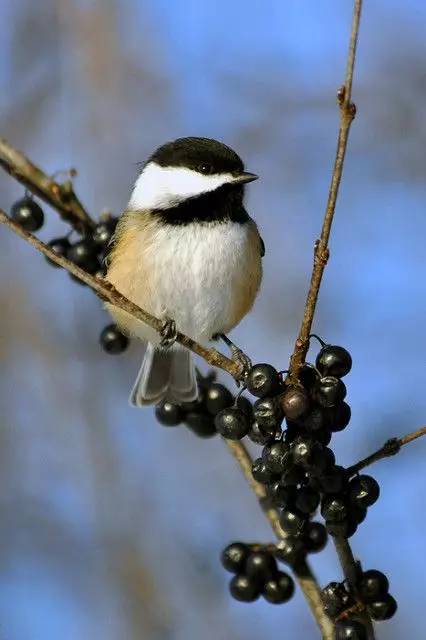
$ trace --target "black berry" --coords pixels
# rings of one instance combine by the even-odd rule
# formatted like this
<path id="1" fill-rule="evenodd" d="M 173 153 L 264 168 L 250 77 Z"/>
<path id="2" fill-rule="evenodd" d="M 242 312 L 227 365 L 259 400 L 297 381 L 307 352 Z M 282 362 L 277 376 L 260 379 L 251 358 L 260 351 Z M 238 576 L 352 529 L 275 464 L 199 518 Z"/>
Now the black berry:
<path id="1" fill-rule="evenodd" d="M 248 434 L 249 439 L 256 444 L 265 445 L 269 443 L 274 440 L 276 429 L 267 429 L 261 428 L 257 422 L 252 423 L 252 424 Z"/>
<path id="2" fill-rule="evenodd" d="M 292 578 L 287 574 L 283 572 L 278 572 L 274 578 L 267 580 L 264 585 L 262 591 L 263 597 L 269 602 L 273 604 L 281 604 L 290 600 L 293 595 L 295 587 Z"/>
<path id="3" fill-rule="evenodd" d="M 367 640 L 368 637 L 366 629 L 362 623 L 356 620 L 342 620 L 337 622 L 335 626 L 334 636 L 334 640 Z"/>
<path id="4" fill-rule="evenodd" d="M 352 358 L 348 351 L 342 347 L 333 345 L 325 345 L 320 351 L 316 359 L 316 367 L 323 376 L 332 376 L 340 378 L 348 374 L 352 366 Z"/>
<path id="5" fill-rule="evenodd" d="M 193 411 L 189 411 L 185 416 L 184 422 L 193 433 L 199 437 L 204 438 L 209 438 L 217 434 L 215 426 L 214 419 L 212 416 L 201 410 L 195 410 Z"/>
<path id="6" fill-rule="evenodd" d="M 224 409 L 231 406 L 233 402 L 233 397 L 231 393 L 224 385 L 217 383 L 213 383 L 207 387 L 205 398 L 205 402 L 207 410 L 211 415 L 216 415 Z"/>
<path id="7" fill-rule="evenodd" d="M 388 579 L 382 572 L 375 570 L 368 570 L 362 574 L 357 586 L 360 597 L 363 602 L 370 602 L 375 600 L 379 600 L 388 593 L 389 585 Z"/>
<path id="8" fill-rule="evenodd" d="M 355 520 L 350 518 L 342 521 L 334 522 L 326 521 L 326 527 L 327 531 L 331 536 L 336 537 L 350 538 L 356 532 L 357 528 L 357 524 Z"/>
<path id="9" fill-rule="evenodd" d="M 14 203 L 11 209 L 11 218 L 16 222 L 24 229 L 30 232 L 34 232 L 38 230 L 42 227 L 44 220 L 44 214 L 42 208 L 31 198 L 26 196 Z"/>
<path id="10" fill-rule="evenodd" d="M 253 462 L 252 469 L 252 474 L 254 479 L 258 482 L 265 484 L 267 484 L 274 481 L 274 475 L 266 464 L 263 458 L 258 458 Z"/>
<path id="11" fill-rule="evenodd" d="M 248 433 L 250 426 L 247 415 L 240 409 L 236 407 L 230 407 L 223 410 L 218 413 L 215 418 L 215 425 L 218 432 L 225 438 L 233 440 L 238 440 L 244 437 Z"/>
<path id="12" fill-rule="evenodd" d="M 114 233 L 117 221 L 114 217 L 109 220 L 100 222 L 96 225 L 92 235 L 93 240 L 96 245 L 101 248 L 105 248 L 109 243 Z"/>
<path id="13" fill-rule="evenodd" d="M 100 343 L 102 347 L 107 353 L 112 354 L 120 354 L 124 352 L 127 348 L 129 343 L 129 339 L 123 334 L 121 332 L 115 324 L 110 324 L 105 327 L 102 331 L 100 335 Z"/>
<path id="14" fill-rule="evenodd" d="M 296 420 L 305 414 L 306 414 L 309 409 L 310 403 L 307 392 L 301 388 L 291 388 L 286 391 L 283 396 L 281 402 L 285 416 L 290 420 Z"/>
<path id="15" fill-rule="evenodd" d="M 249 554 L 246 563 L 246 574 L 251 578 L 261 584 L 262 584 L 267 580 L 275 576 L 277 569 L 277 565 L 274 557 L 268 551 L 257 551 Z"/>
<path id="16" fill-rule="evenodd" d="M 291 566 L 296 565 L 303 560 L 306 554 L 306 549 L 301 539 L 293 536 L 288 536 L 277 544 L 276 557 L 281 561 Z"/>
<path id="17" fill-rule="evenodd" d="M 250 602 L 255 601 L 259 597 L 260 593 L 259 587 L 255 581 L 245 575 L 237 575 L 232 578 L 229 586 L 230 592 L 233 598 L 239 601 L 244 602 Z"/>
<path id="18" fill-rule="evenodd" d="M 320 501 L 320 496 L 318 492 L 309 487 L 302 487 L 296 491 L 294 502 L 294 506 L 302 513 L 307 515 L 311 514 L 316 511 Z"/>
<path id="19" fill-rule="evenodd" d="M 224 549 L 221 555 L 221 563 L 226 570 L 233 573 L 243 573 L 250 550 L 248 546 L 240 542 L 236 542 L 229 545 Z"/>
<path id="20" fill-rule="evenodd" d="M 246 385 L 249 392 L 253 395 L 261 398 L 279 393 L 280 379 L 277 370 L 272 366 L 268 364 L 257 364 L 252 367 L 246 379 Z"/>
<path id="21" fill-rule="evenodd" d="M 83 238 L 83 239 L 70 246 L 67 252 L 67 258 L 82 269 L 92 274 L 99 270 L 100 264 L 97 255 L 97 248 L 91 238 Z"/>
<path id="22" fill-rule="evenodd" d="M 323 602 L 325 611 L 330 617 L 334 618 L 352 603 L 352 598 L 342 583 L 335 582 L 331 582 L 323 589 L 321 595 Z"/>
<path id="23" fill-rule="evenodd" d="M 299 381 L 307 391 L 311 391 L 319 377 L 320 377 L 316 369 L 313 365 L 308 363 L 304 363 L 301 368 L 299 372 Z"/>
<path id="24" fill-rule="evenodd" d="M 183 412 L 180 406 L 176 404 L 166 401 L 164 401 L 156 406 L 155 413 L 157 419 L 162 425 L 167 426 L 177 426 L 182 422 L 183 418 Z"/>
<path id="25" fill-rule="evenodd" d="M 65 236 L 61 238 L 56 238 L 51 240 L 48 244 L 50 248 L 54 251 L 57 256 L 66 257 L 68 250 L 71 246 L 69 240 Z M 60 266 L 48 258 L 46 256 L 46 259 L 52 266 L 60 268 Z"/>
<path id="26" fill-rule="evenodd" d="M 316 522 L 309 522 L 306 526 L 303 534 L 303 538 L 305 545 L 306 551 L 309 553 L 314 553 L 319 552 L 323 550 L 327 543 L 328 538 L 327 533 L 325 526 L 320 523 Z"/>
<path id="27" fill-rule="evenodd" d="M 339 495 L 328 495 L 323 498 L 321 506 L 321 514 L 327 522 L 341 522 L 345 520 L 348 516 L 348 506 L 344 498 Z"/>
<path id="28" fill-rule="evenodd" d="M 368 605 L 368 611 L 372 618 L 377 621 L 387 620 L 391 618 L 396 613 L 397 609 L 397 602 L 390 594 L 386 594 L 385 596 L 376 601 L 372 602 Z"/>
<path id="29" fill-rule="evenodd" d="M 345 402 L 341 402 L 334 407 L 326 409 L 324 409 L 324 415 L 328 429 L 333 432 L 338 432 L 343 430 L 349 424 L 351 417 L 351 409 L 349 405 Z"/>
<path id="30" fill-rule="evenodd" d="M 276 431 L 281 423 L 283 418 L 283 412 L 277 397 L 269 397 L 267 398 L 261 398 L 256 401 L 253 406 L 253 415 L 255 420 L 262 429 L 274 430 Z"/>
<path id="31" fill-rule="evenodd" d="M 306 516 L 302 514 L 295 509 L 291 508 L 286 508 L 281 511 L 280 518 L 280 522 L 282 527 L 285 532 L 292 534 L 297 534 L 301 532 L 306 523 Z"/>
<path id="32" fill-rule="evenodd" d="M 267 467 L 273 473 L 281 473 L 283 472 L 290 454 L 288 445 L 280 441 L 278 441 L 266 446 L 263 450 L 262 457 Z"/>
<path id="33" fill-rule="evenodd" d="M 376 480 L 370 476 L 366 475 L 361 475 L 352 479 L 349 484 L 349 492 L 350 500 L 356 505 L 360 507 L 367 508 L 373 505 L 379 497 L 380 493 L 380 488 Z"/>
<path id="34" fill-rule="evenodd" d="M 293 497 L 293 488 L 284 486 L 282 484 L 280 481 L 275 481 L 268 485 L 267 491 L 269 499 L 274 507 L 279 508 L 284 508 L 289 504 Z"/>
<path id="35" fill-rule="evenodd" d="M 338 378 L 331 376 L 327 376 L 319 379 L 315 385 L 313 392 L 313 396 L 318 404 L 324 407 L 332 407 L 343 401 L 346 395 L 346 388 L 343 382 Z"/>

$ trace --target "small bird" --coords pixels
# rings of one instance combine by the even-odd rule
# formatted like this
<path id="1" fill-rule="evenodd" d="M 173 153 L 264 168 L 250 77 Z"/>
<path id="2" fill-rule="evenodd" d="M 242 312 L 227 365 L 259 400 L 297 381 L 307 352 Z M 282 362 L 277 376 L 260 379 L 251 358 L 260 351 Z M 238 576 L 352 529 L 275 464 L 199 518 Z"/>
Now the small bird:
<path id="1" fill-rule="evenodd" d="M 261 283 L 264 246 L 256 225 L 243 207 L 244 185 L 257 179 L 257 175 L 245 171 L 241 158 L 225 144 L 212 139 L 197 137 L 185 137 L 165 144 L 157 149 L 143 166 L 134 186 L 128 206 L 119 220 L 106 261 L 106 279 L 124 295 L 140 307 L 164 321 L 162 335 L 112 304 L 105 305 L 123 332 L 148 342 L 140 371 L 130 396 L 130 403 L 138 407 L 163 401 L 188 402 L 196 400 L 198 395 L 196 375 L 190 351 L 175 342 L 177 330 L 204 344 L 221 337 L 231 349 L 233 358 L 248 367 L 248 357 L 227 338 L 226 333 L 236 326 L 252 307 Z"/>

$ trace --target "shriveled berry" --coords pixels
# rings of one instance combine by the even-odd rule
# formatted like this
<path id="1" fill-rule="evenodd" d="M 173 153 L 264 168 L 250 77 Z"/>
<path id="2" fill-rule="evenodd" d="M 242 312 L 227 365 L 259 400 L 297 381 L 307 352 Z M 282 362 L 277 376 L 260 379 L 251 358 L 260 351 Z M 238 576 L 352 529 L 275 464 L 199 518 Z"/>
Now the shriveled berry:
<path id="1" fill-rule="evenodd" d="M 246 381 L 247 390 L 253 395 L 261 398 L 279 393 L 280 379 L 277 370 L 271 365 L 262 363 L 254 365 L 248 374 Z"/>
<path id="2" fill-rule="evenodd" d="M 203 438 L 208 438 L 213 437 L 217 433 L 213 417 L 204 411 L 188 411 L 185 416 L 184 421 L 188 428 L 197 436 Z"/>
<path id="3" fill-rule="evenodd" d="M 227 546 L 223 551 L 221 555 L 221 563 L 226 570 L 233 573 L 243 573 L 250 550 L 246 544 L 240 542 L 236 542 Z"/>
<path id="4" fill-rule="evenodd" d="M 216 415 L 225 408 L 230 407 L 233 403 L 233 397 L 231 393 L 224 385 L 217 383 L 213 383 L 206 388 L 205 400 L 207 411 L 212 415 Z"/>
<path id="5" fill-rule="evenodd" d="M 343 401 L 346 395 L 346 388 L 343 382 L 338 378 L 331 376 L 327 376 L 319 379 L 316 384 L 313 390 L 313 396 L 316 402 L 323 407 L 332 407 Z"/>
<path id="6" fill-rule="evenodd" d="M 275 576 L 277 572 L 277 564 L 273 555 L 267 551 L 260 551 L 250 552 L 246 562 L 246 569 L 245 571 L 248 576 L 262 585 L 267 580 Z"/>
<path id="7" fill-rule="evenodd" d="M 122 333 L 115 324 L 108 324 L 102 331 L 99 338 L 101 346 L 107 353 L 116 355 L 124 352 L 127 348 L 129 343 L 129 339 Z"/>
<path id="8" fill-rule="evenodd" d="M 158 404 L 155 409 L 155 414 L 157 419 L 162 425 L 167 426 L 177 426 L 182 422 L 183 418 L 183 412 L 181 408 L 178 404 L 173 403 L 166 400 Z"/>
<path id="9" fill-rule="evenodd" d="M 324 606 L 325 611 L 329 616 L 333 618 L 346 608 L 350 602 L 350 596 L 342 583 L 335 582 L 331 582 L 321 591 L 321 596 Z"/>
<path id="10" fill-rule="evenodd" d="M 380 599 L 370 603 L 367 608 L 368 612 L 374 621 L 378 621 L 387 620 L 391 618 L 396 613 L 397 609 L 397 603 L 395 599 L 389 594 L 387 594 Z"/>
<path id="11" fill-rule="evenodd" d="M 231 407 L 224 409 L 217 414 L 215 418 L 215 425 L 218 432 L 225 438 L 233 440 L 238 440 L 244 437 L 248 433 L 250 426 L 248 418 L 246 414 L 242 410 L 237 407 Z"/>
<path id="12" fill-rule="evenodd" d="M 321 505 L 321 514 L 327 522 L 341 522 L 345 520 L 348 516 L 348 506 L 346 500 L 342 496 L 338 495 L 328 495 L 323 497 Z"/>
<path id="13" fill-rule="evenodd" d="M 255 420 L 262 429 L 278 429 L 283 419 L 283 412 L 277 397 L 268 397 L 266 398 L 261 398 L 256 401 L 253 406 L 253 415 Z"/>
<path id="14" fill-rule="evenodd" d="M 25 197 L 17 201 L 12 205 L 11 212 L 11 218 L 27 231 L 34 232 L 40 229 L 44 222 L 44 214 L 41 208 L 31 197 L 25 196 Z"/>
<path id="15" fill-rule="evenodd" d="M 333 407 L 324 410 L 324 414 L 327 426 L 332 432 L 337 432 L 341 431 L 346 428 L 350 421 L 351 417 L 351 409 L 349 405 L 345 402 L 341 402 Z"/>
<path id="16" fill-rule="evenodd" d="M 229 586 L 230 592 L 233 598 L 242 602 L 253 602 L 260 596 L 260 591 L 257 582 L 245 575 L 237 575 L 232 578 Z"/>
<path id="17" fill-rule="evenodd" d="M 379 600 L 388 593 L 389 585 L 387 577 L 381 572 L 377 570 L 369 570 L 362 573 L 357 586 L 360 597 L 363 602 L 369 602 Z"/>
<path id="18" fill-rule="evenodd" d="M 309 411 L 310 401 L 307 392 L 302 388 L 290 388 L 283 394 L 281 401 L 281 405 L 285 416 L 290 420 L 296 420 L 300 418 Z"/>
<path id="19" fill-rule="evenodd" d="M 60 238 L 56 238 L 51 240 L 48 244 L 50 248 L 54 251 L 56 255 L 66 258 L 67 252 L 71 245 L 67 237 L 62 237 Z M 47 262 L 51 265 L 57 268 L 61 267 L 53 261 L 46 257 Z"/>
<path id="20" fill-rule="evenodd" d="M 302 487 L 296 491 L 294 502 L 294 507 L 302 513 L 307 515 L 311 514 L 317 510 L 320 500 L 320 496 L 318 492 L 309 487 Z"/>
<path id="21" fill-rule="evenodd" d="M 288 445 L 281 441 L 277 441 L 264 447 L 262 454 L 262 457 L 266 465 L 272 473 L 283 473 L 290 454 Z"/>
<path id="22" fill-rule="evenodd" d="M 316 359 L 316 367 L 323 376 L 333 376 L 340 378 L 348 374 L 352 366 L 352 359 L 350 354 L 345 348 L 335 345 L 324 345 L 320 351 Z"/>
<path id="23" fill-rule="evenodd" d="M 327 533 L 325 526 L 318 522 L 309 522 L 306 526 L 303 535 L 303 540 L 305 544 L 306 551 L 309 553 L 314 553 L 319 552 L 323 550 L 327 543 L 328 538 Z"/>
<path id="24" fill-rule="evenodd" d="M 269 602 L 273 604 L 281 604 L 287 602 L 293 596 L 295 587 L 293 579 L 287 574 L 280 571 L 273 578 L 266 581 L 262 590 L 263 597 Z"/>
<path id="25" fill-rule="evenodd" d="M 282 527 L 285 532 L 292 534 L 297 534 L 301 532 L 305 525 L 307 519 L 305 515 L 292 508 L 286 508 L 281 511 L 280 518 L 280 522 Z"/>
<path id="26" fill-rule="evenodd" d="M 361 475 L 352 479 L 349 484 L 349 495 L 351 502 L 360 507 L 368 508 L 376 502 L 380 494 L 380 488 L 377 482 L 373 477 L 366 475 Z"/>
<path id="27" fill-rule="evenodd" d="M 277 546 L 276 557 L 281 561 L 291 566 L 296 565 L 304 559 L 306 554 L 306 550 L 304 544 L 300 538 L 288 535 L 284 540 L 279 542 Z"/>
<path id="28" fill-rule="evenodd" d="M 364 625 L 360 622 L 356 620 L 347 619 L 336 622 L 334 634 L 334 640 L 367 640 L 368 636 L 367 631 Z"/>

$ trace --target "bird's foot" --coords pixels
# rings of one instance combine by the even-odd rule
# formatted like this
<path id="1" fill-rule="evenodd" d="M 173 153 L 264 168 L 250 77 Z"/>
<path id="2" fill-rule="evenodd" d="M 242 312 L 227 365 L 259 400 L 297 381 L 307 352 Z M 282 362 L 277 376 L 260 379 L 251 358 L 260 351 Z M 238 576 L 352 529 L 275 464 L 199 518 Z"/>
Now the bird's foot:
<path id="1" fill-rule="evenodd" d="M 243 384 L 245 380 L 252 367 L 252 362 L 250 358 L 238 347 L 224 334 L 220 334 L 219 336 L 231 350 L 231 358 L 236 364 L 240 365 L 241 371 L 237 384 L 241 381 Z"/>
<path id="2" fill-rule="evenodd" d="M 171 319 L 166 317 L 163 321 L 162 326 L 160 331 L 161 339 L 161 343 L 160 341 L 161 346 L 167 348 L 173 345 L 177 338 L 177 331 L 175 321 Z"/>

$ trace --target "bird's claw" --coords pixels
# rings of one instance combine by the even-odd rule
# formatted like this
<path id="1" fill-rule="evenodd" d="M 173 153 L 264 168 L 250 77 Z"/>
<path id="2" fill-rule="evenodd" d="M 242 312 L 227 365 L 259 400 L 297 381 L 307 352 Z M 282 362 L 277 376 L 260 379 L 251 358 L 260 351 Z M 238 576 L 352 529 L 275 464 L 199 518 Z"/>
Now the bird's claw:
<path id="1" fill-rule="evenodd" d="M 234 345 L 232 345 L 231 348 L 232 359 L 236 364 L 240 365 L 241 369 L 240 379 L 237 381 L 237 385 L 240 381 L 244 382 L 248 374 L 252 368 L 252 362 L 250 358 L 240 349 Z"/>
<path id="2" fill-rule="evenodd" d="M 161 343 L 160 341 L 161 346 L 166 348 L 173 345 L 177 338 L 177 333 L 175 321 L 169 318 L 165 318 L 162 324 L 160 332 L 161 338 Z"/>

